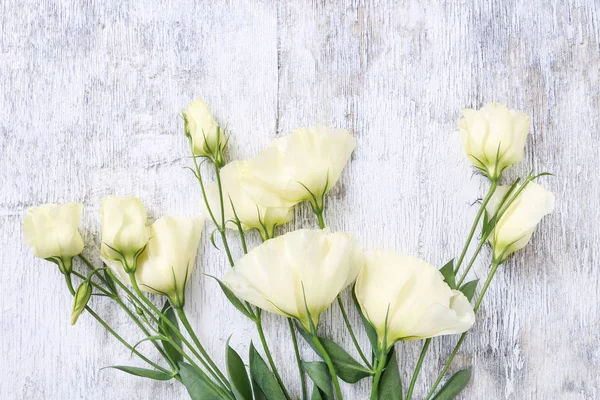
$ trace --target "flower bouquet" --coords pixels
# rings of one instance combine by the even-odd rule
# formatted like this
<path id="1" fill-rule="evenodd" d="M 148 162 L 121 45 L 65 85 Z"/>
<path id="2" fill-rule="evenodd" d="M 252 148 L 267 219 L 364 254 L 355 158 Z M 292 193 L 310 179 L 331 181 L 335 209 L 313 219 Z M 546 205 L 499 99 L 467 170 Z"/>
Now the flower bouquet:
<path id="1" fill-rule="evenodd" d="M 78 229 L 82 204 L 47 204 L 28 211 L 23 222 L 24 238 L 36 256 L 56 264 L 73 296 L 72 325 L 86 311 L 147 366 L 112 366 L 135 376 L 165 381 L 174 379 L 184 384 L 192 400 L 227 399 L 244 400 L 343 399 L 342 382 L 351 385 L 366 378 L 372 382 L 370 400 L 411 399 L 432 339 L 444 335 L 461 335 L 437 378 L 433 379 L 425 399 L 452 399 L 470 382 L 471 369 L 460 370 L 442 383 L 474 320 L 497 270 L 511 254 L 527 245 L 539 221 L 554 209 L 554 195 L 533 181 L 547 173 L 531 174 L 508 185 L 499 185 L 504 171 L 521 160 L 530 123 L 529 116 L 494 102 L 478 110 L 465 109 L 459 125 L 464 148 L 476 171 L 488 177 L 489 187 L 458 257 L 439 268 L 423 260 L 387 250 L 363 250 L 357 240 L 348 233 L 330 231 L 325 220 L 326 195 L 337 182 L 357 143 L 348 131 L 321 127 L 301 128 L 279 138 L 253 159 L 227 161 L 227 133 L 216 121 L 205 102 L 197 100 L 182 112 L 184 131 L 191 150 L 191 170 L 201 187 L 202 216 L 190 218 L 164 216 L 149 224 L 144 204 L 135 197 L 108 196 L 101 203 L 102 221 L 100 255 L 102 265 L 93 265 L 83 253 L 84 243 Z M 220 367 L 201 342 L 185 312 L 187 283 L 194 277 L 196 254 L 206 218 L 213 227 L 210 241 L 225 251 L 229 265 L 224 265 L 220 276 L 213 277 L 230 303 L 256 326 L 261 345 L 250 344 L 247 358 L 226 343 L 224 368 Z M 293 393 L 279 372 L 264 334 L 262 315 L 264 311 L 280 315 L 282 323 L 289 327 L 297 364 L 300 393 Z M 121 337 L 90 305 L 90 299 L 97 296 L 113 302 L 138 326 L 141 340 L 133 345 Z M 320 334 L 320 314 L 337 302 L 349 340 L 360 357 L 355 359 L 338 343 Z M 423 341 L 422 350 L 411 375 L 403 378 L 394 349 L 409 340 Z M 294 206 L 308 201 L 319 227 L 278 234 L 294 215 Z M 469 279 L 472 267 L 486 244 L 492 247 L 490 267 L 483 282 Z M 352 326 L 342 298 L 350 295 L 362 321 L 362 327 Z M 304 340 L 310 345 L 319 361 L 302 360 L 297 341 Z M 233 230 L 244 254 L 233 255 L 226 230 Z M 246 237 L 257 231 L 263 243 L 250 249 Z M 137 345 L 150 341 L 157 352 L 153 355 L 143 354 Z M 370 347 L 361 346 L 354 330 L 365 329 Z M 207 182 L 205 163 L 214 173 L 214 183 Z"/>

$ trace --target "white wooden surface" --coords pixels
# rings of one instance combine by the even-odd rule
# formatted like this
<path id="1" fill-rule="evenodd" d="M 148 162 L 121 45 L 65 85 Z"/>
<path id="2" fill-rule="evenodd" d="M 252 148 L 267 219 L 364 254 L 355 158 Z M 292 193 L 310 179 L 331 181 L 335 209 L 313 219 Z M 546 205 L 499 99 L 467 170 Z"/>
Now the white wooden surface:
<path id="1" fill-rule="evenodd" d="M 221 123 L 232 129 L 231 156 L 251 157 L 277 136 L 301 125 L 322 124 L 352 129 L 359 143 L 351 162 L 330 198 L 327 219 L 332 228 L 354 233 L 367 248 L 389 247 L 441 264 L 458 253 L 476 209 L 471 204 L 485 191 L 486 181 L 473 175 L 461 152 L 456 133 L 459 110 L 497 100 L 531 114 L 534 123 L 524 162 L 510 172 L 509 179 L 532 169 L 553 171 L 557 176 L 542 181 L 557 193 L 557 211 L 542 223 L 530 246 L 511 260 L 498 274 L 475 326 L 453 367 L 474 366 L 474 377 L 463 399 L 600 399 L 600 253 L 598 160 L 600 140 L 599 50 L 600 6 L 596 0 L 530 1 L 278 1 L 154 1 L 4 0 L 0 5 L 0 240 L 3 246 L 0 255 L 0 399 L 181 399 L 186 397 L 182 386 L 134 378 L 102 366 L 138 363 L 89 316 L 84 315 L 75 327 L 68 326 L 71 302 L 57 269 L 33 257 L 21 242 L 20 221 L 26 209 L 45 202 L 79 201 L 85 203 L 82 225 L 90 256 L 98 249 L 99 199 L 109 194 L 136 194 L 144 201 L 153 217 L 168 214 L 192 215 L 199 211 L 199 191 L 191 173 L 181 168 L 189 163 L 178 112 L 191 100 L 201 96 L 209 102 Z M 227 336 L 243 354 L 255 335 L 252 325 L 225 301 L 217 286 L 198 271 L 190 284 L 188 309 L 200 335 L 221 365 Z M 286 324 L 281 318 L 266 317 L 269 340 L 287 382 L 297 382 Z M 428 388 L 457 338 L 435 339 L 415 393 L 419 399 Z M 204 272 L 220 276 L 226 268 L 225 255 L 212 248 L 205 234 L 199 261 Z M 104 301 L 93 303 L 113 326 L 134 342 L 139 336 L 127 319 Z M 336 306 L 323 316 L 323 333 L 350 346 Z M 403 345 L 399 352 L 405 384 L 415 363 L 420 343 Z M 307 208 L 300 208 L 292 227 L 316 225 Z M 369 388 L 366 382 L 346 391 L 348 399 L 364 399 Z M 477 275 L 484 275 L 487 267 L 483 262 L 475 267 Z M 315 357 L 306 345 L 302 348 L 305 358 Z"/>

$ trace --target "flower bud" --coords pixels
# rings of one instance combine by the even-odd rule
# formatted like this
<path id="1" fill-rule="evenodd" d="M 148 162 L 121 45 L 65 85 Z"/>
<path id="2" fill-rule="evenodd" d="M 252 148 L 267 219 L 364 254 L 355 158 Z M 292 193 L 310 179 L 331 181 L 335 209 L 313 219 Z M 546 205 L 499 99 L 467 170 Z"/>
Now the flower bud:
<path id="1" fill-rule="evenodd" d="M 223 160 L 222 151 L 226 145 L 226 141 L 221 128 L 214 118 L 207 104 L 203 100 L 199 99 L 190 103 L 187 110 L 183 111 L 186 135 L 191 138 L 194 156 L 209 157 L 217 164 L 222 165 Z"/>
<path id="2" fill-rule="evenodd" d="M 137 258 L 148 242 L 149 234 L 146 224 L 147 216 L 145 208 L 142 202 L 138 199 L 134 197 L 109 196 L 101 201 L 102 227 L 102 254 L 105 259 L 122 262 L 121 263 L 126 272 L 134 272 L 136 267 L 136 262 Z"/>
<path id="3" fill-rule="evenodd" d="M 236 216 L 240 221 L 244 230 L 251 229 L 258 229 L 264 239 L 272 237 L 275 226 L 283 225 L 291 220 L 294 215 L 292 207 L 267 207 L 259 205 L 249 196 L 243 185 L 243 178 L 248 169 L 248 161 L 234 161 L 224 166 L 221 170 L 221 179 L 223 195 L 224 216 L 226 221 L 235 221 Z M 210 209 L 219 224 L 220 223 L 221 209 L 218 184 L 208 184 L 205 188 Z M 203 212 L 205 216 L 211 216 L 208 210 L 203 203 Z M 236 225 L 231 222 L 225 225 L 232 229 L 237 229 Z"/>
<path id="4" fill-rule="evenodd" d="M 235 295 L 267 311 L 298 319 L 307 330 L 311 331 L 311 325 L 317 327 L 320 314 L 330 305 L 345 287 L 354 281 L 364 262 L 364 257 L 355 238 L 343 233 L 330 233 L 324 230 L 313 231 L 304 229 L 285 234 L 265 242 L 252 250 L 238 261 L 235 266 L 228 271 L 223 282 L 232 290 Z"/>
<path id="5" fill-rule="evenodd" d="M 150 239 L 145 250 L 139 258 L 135 276 L 138 284 L 141 289 L 148 292 L 168 296 L 175 307 L 183 307 L 185 286 L 194 269 L 196 256 L 203 227 L 204 219 L 200 217 L 162 217 L 154 222 L 150 229 Z"/>
<path id="6" fill-rule="evenodd" d="M 347 130 L 312 127 L 297 129 L 288 135 L 273 141 L 271 145 L 259 154 L 255 159 L 251 160 L 243 181 L 245 189 L 258 204 L 271 207 L 289 207 L 307 199 L 316 210 L 322 210 L 324 196 L 337 182 L 357 143 Z"/>
<path id="7" fill-rule="evenodd" d="M 525 247 L 530 240 L 536 227 L 544 216 L 553 212 L 555 200 L 554 194 L 540 185 L 530 181 L 525 188 L 521 191 L 510 205 L 504 212 L 494 227 L 494 231 L 490 235 L 489 240 L 494 252 L 493 257 L 497 262 L 501 262 L 511 254 Z M 509 188 L 508 186 L 499 186 L 490 200 L 486 208 L 489 221 L 496 214 Z M 514 189 L 509 199 L 518 193 L 520 186 Z"/>
<path id="8" fill-rule="evenodd" d="M 92 287 L 91 283 L 86 279 L 78 288 L 75 294 L 74 299 L 73 308 L 71 316 L 71 325 L 74 325 L 80 315 L 84 310 L 91 297 L 92 293 Z"/>
<path id="9" fill-rule="evenodd" d="M 459 123 L 460 131 L 465 150 L 475 167 L 490 178 L 495 180 L 499 178 L 504 170 L 522 159 L 526 139 L 529 132 L 530 117 L 520 111 L 510 110 L 504 105 L 497 103 L 490 103 L 478 110 L 468 109 L 462 110 L 463 118 Z"/>
<path id="10" fill-rule="evenodd" d="M 378 250 L 365 253 L 366 263 L 356 281 L 355 290 L 356 297 L 363 313 L 376 330 L 380 344 L 386 349 L 398 340 L 419 339 L 464 332 L 472 326 L 475 320 L 473 309 L 465 296 L 459 291 L 451 289 L 444 281 L 443 275 L 432 265 L 417 258 L 401 255 L 390 251 Z M 385 335 L 387 343 L 382 343 Z"/>
<path id="11" fill-rule="evenodd" d="M 30 246 L 35 256 L 52 261 L 58 264 L 62 273 L 68 273 L 71 269 L 72 258 L 83 251 L 84 243 L 78 229 L 78 224 L 83 205 L 78 203 L 67 203 L 63 204 L 46 204 L 27 211 L 23 221 L 23 233 L 25 242 Z"/>

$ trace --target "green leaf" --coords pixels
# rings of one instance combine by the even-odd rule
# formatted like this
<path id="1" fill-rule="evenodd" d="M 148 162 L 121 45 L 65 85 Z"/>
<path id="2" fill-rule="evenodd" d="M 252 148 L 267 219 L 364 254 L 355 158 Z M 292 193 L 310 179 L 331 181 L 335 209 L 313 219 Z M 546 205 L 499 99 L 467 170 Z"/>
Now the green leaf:
<path id="1" fill-rule="evenodd" d="M 217 233 L 217 229 L 214 229 L 210 236 L 210 240 L 212 244 L 215 248 L 215 249 L 219 250 L 219 249 L 215 242 L 215 236 L 214 238 L 216 231 Z"/>
<path id="2" fill-rule="evenodd" d="M 232 305 L 246 316 L 252 320 L 255 320 L 255 318 L 246 307 L 244 303 L 220 280 L 214 276 L 210 276 L 217 281 L 221 289 L 229 301 Z"/>
<path id="3" fill-rule="evenodd" d="M 440 269 L 440 273 L 444 276 L 444 281 L 449 285 L 451 289 L 456 289 L 456 279 L 454 269 L 454 258 L 447 263 Z"/>
<path id="4" fill-rule="evenodd" d="M 362 365 L 337 344 L 330 339 L 319 337 L 319 340 L 329 356 L 334 366 L 335 371 L 339 378 L 349 383 L 355 383 L 364 378 L 372 375 L 371 371 Z M 318 355 L 323 359 L 323 356 L 315 345 L 312 337 L 305 329 L 299 328 L 300 333 Z"/>
<path id="5" fill-rule="evenodd" d="M 355 305 L 360 314 L 360 315 L 372 348 L 372 354 L 377 358 L 379 353 L 378 350 L 378 345 L 379 347 L 377 332 L 368 319 L 363 313 L 355 293 L 354 289 L 353 287 L 352 293 L 352 297 Z"/>
<path id="6" fill-rule="evenodd" d="M 331 376 L 328 370 L 327 365 L 323 362 L 303 362 L 304 369 L 307 373 L 316 386 L 325 394 L 326 398 L 334 399 L 334 395 Z"/>
<path id="7" fill-rule="evenodd" d="M 253 389 L 254 399 L 257 400 L 268 400 L 268 398 L 257 385 L 253 382 Z"/>
<path id="8" fill-rule="evenodd" d="M 472 373 L 471 368 L 467 368 L 459 371 L 452 376 L 444 385 L 433 398 L 432 400 L 452 400 L 466 387 L 470 380 Z"/>
<path id="9" fill-rule="evenodd" d="M 397 399 L 402 400 L 403 397 L 402 392 L 402 386 L 395 349 L 393 347 L 390 352 L 386 367 L 382 375 L 379 386 L 378 395 L 379 400 Z"/>
<path id="10" fill-rule="evenodd" d="M 355 383 L 364 378 L 372 375 L 371 371 L 363 366 L 356 360 L 352 357 L 342 348 L 337 344 L 331 340 L 324 338 L 319 338 L 319 340 L 331 359 L 338 377 L 348 383 Z"/>
<path id="11" fill-rule="evenodd" d="M 158 324 L 158 329 L 160 334 L 166 337 L 170 337 L 176 344 L 179 348 L 183 349 L 180 337 L 172 332 L 173 331 L 161 317 Z M 161 340 L 162 346 L 170 360 L 177 364 L 181 361 L 183 361 L 183 355 L 167 340 Z M 168 300 L 166 300 L 161 311 L 175 327 L 178 327 L 178 322 L 175 313 Z"/>
<path id="12" fill-rule="evenodd" d="M 104 368 L 110 368 L 117 369 L 135 376 L 147 378 L 156 380 L 165 381 L 172 379 L 173 377 L 172 375 L 159 371 L 136 367 L 126 366 L 110 366 Z"/>
<path id="13" fill-rule="evenodd" d="M 222 396 L 217 392 L 206 382 L 206 378 L 199 374 L 195 368 L 184 362 L 178 362 L 180 377 L 190 396 L 191 400 L 222 400 Z"/>
<path id="14" fill-rule="evenodd" d="M 229 378 L 236 400 L 253 400 L 252 389 L 244 363 L 239 355 L 229 344 L 229 339 L 226 345 L 226 365 Z"/>
<path id="15" fill-rule="evenodd" d="M 262 395 L 269 400 L 286 400 L 285 396 L 275 377 L 269 369 L 266 363 L 251 342 L 249 353 L 250 372 L 254 389 L 256 396 L 257 389 L 259 389 Z M 261 398 L 258 395 L 257 399 Z"/>
<path id="16" fill-rule="evenodd" d="M 475 279 L 477 280 L 470 281 L 462 285 L 459 289 L 465 296 L 468 300 L 470 302 L 474 296 L 479 280 L 480 279 Z"/>
<path id="17" fill-rule="evenodd" d="M 311 400 L 330 400 L 330 398 L 326 396 L 324 392 L 319 389 L 317 385 L 313 385 L 313 389 L 311 395 Z"/>

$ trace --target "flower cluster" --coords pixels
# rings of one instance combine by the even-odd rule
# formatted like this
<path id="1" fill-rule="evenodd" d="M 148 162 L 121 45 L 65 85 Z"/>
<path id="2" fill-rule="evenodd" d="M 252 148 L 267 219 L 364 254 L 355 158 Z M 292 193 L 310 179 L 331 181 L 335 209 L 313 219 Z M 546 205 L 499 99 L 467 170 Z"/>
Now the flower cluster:
<path id="1" fill-rule="evenodd" d="M 223 214 L 227 226 L 235 229 L 237 220 L 244 229 L 258 229 L 263 239 L 273 237 L 275 227 L 289 222 L 293 217 L 293 206 L 306 200 L 310 202 L 315 211 L 322 214 L 324 197 L 338 180 L 356 145 L 355 141 L 348 131 L 321 127 L 297 129 L 287 136 L 277 139 L 254 159 L 241 161 L 234 161 L 221 168 L 219 182 L 207 184 L 205 189 L 207 200 L 204 209 L 208 217 L 215 218 Z"/>
<path id="2" fill-rule="evenodd" d="M 481 205 L 460 257 L 439 269 L 424 260 L 382 249 L 364 251 L 356 238 L 345 232 L 335 232 L 325 226 L 325 196 L 339 179 L 357 144 L 349 131 L 321 127 L 301 128 L 277 139 L 253 159 L 226 162 L 226 135 L 203 100 L 196 100 L 183 112 L 184 128 L 193 157 L 195 175 L 202 191 L 202 217 L 161 217 L 149 225 L 144 203 L 134 197 L 109 196 L 102 201 L 101 258 L 106 266 L 95 268 L 82 254 L 84 243 L 78 229 L 82 204 L 44 205 L 28 211 L 23 223 L 24 237 L 36 256 L 57 263 L 74 297 L 72 324 L 86 309 L 107 328 L 108 326 L 87 304 L 95 294 L 109 297 L 122 307 L 163 357 L 168 367 L 155 364 L 109 328 L 116 337 L 154 369 L 119 367 L 122 371 L 159 380 L 178 379 L 186 386 L 192 398 L 243 399 L 292 399 L 277 369 L 262 330 L 262 310 L 287 317 L 296 351 L 304 399 L 308 398 L 303 375 L 307 372 L 314 383 L 312 398 L 342 399 L 338 378 L 351 384 L 370 376 L 373 381 L 371 399 L 388 399 L 386 393 L 401 394 L 402 388 L 393 346 L 401 341 L 426 339 L 405 398 L 410 400 L 423 359 L 432 337 L 462 333 L 456 348 L 426 398 L 433 396 L 468 330 L 473 326 L 478 308 L 499 266 L 513 253 L 526 246 L 540 220 L 554 209 L 554 195 L 533 181 L 543 174 L 519 179 L 507 186 L 498 185 L 504 171 L 522 158 L 530 121 L 527 115 L 493 102 L 479 110 L 464 110 L 459 126 L 465 149 L 475 168 L 490 179 L 490 188 Z M 211 221 L 220 235 L 230 265 L 217 280 L 229 302 L 255 323 L 269 366 L 253 347 L 250 351 L 250 378 L 239 355 L 227 344 L 227 376 L 222 372 L 203 347 L 184 312 L 186 286 L 195 267 L 197 252 L 205 218 Z M 337 300 L 346 326 L 362 361 L 355 360 L 337 344 L 319 335 L 320 315 Z M 352 286 L 352 295 L 371 342 L 371 358 L 366 357 L 355 336 L 341 297 L 344 289 Z M 292 220 L 295 206 L 307 200 L 318 221 L 319 229 L 300 229 L 277 236 L 276 228 Z M 464 282 L 486 242 L 492 247 L 491 268 L 473 306 L 478 280 Z M 296 331 L 304 337 L 324 362 L 303 363 L 297 350 Z M 462 378 L 438 391 L 436 398 L 451 398 L 469 381 Z M 235 257 L 226 232 L 227 228 L 237 230 L 244 255 Z M 214 167 L 215 183 L 206 183 L 197 158 L 206 158 Z M 78 255 L 91 270 L 87 276 L 74 270 L 72 259 Z M 249 250 L 245 237 L 257 230 L 263 243 Z M 467 258 L 469 246 L 479 225 L 482 231 L 477 249 Z M 164 295 L 167 300 L 161 310 L 146 294 Z M 72 285 L 72 275 L 82 280 L 76 292 Z M 177 323 L 182 323 L 188 335 L 183 335 Z"/>

